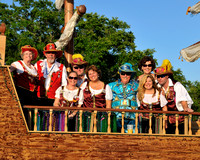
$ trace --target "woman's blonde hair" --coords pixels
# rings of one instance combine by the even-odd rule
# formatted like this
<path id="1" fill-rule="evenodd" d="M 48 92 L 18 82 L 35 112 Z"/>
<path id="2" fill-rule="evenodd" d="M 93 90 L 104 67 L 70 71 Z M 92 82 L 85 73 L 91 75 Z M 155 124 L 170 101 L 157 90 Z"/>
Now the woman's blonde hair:
<path id="1" fill-rule="evenodd" d="M 152 97 L 154 97 L 156 93 L 156 90 L 160 91 L 160 90 L 157 86 L 156 82 L 154 78 L 151 74 L 144 74 L 139 83 L 138 92 L 138 100 L 141 102 L 143 100 L 146 88 L 145 90 L 144 86 L 147 80 L 147 78 L 150 78 L 152 81 L 153 82 L 152 87 L 154 89 L 154 93 Z"/>

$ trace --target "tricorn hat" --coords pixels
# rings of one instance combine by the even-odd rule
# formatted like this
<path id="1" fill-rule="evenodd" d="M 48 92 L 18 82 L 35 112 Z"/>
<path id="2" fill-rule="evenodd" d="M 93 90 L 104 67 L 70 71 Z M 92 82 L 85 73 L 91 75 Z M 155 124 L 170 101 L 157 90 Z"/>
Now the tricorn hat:
<path id="1" fill-rule="evenodd" d="M 54 43 L 48 43 L 44 48 L 43 54 L 45 55 L 46 53 L 51 52 L 56 52 L 56 57 L 59 58 L 62 56 L 63 51 L 61 50 L 57 50 Z"/>
<path id="2" fill-rule="evenodd" d="M 38 55 L 38 52 L 36 48 L 32 47 L 29 45 L 24 45 L 26 46 L 22 46 L 21 49 L 21 56 L 23 52 L 24 53 L 26 51 L 32 51 L 34 53 L 34 57 L 32 58 L 32 62 L 34 59 L 35 61 Z"/>

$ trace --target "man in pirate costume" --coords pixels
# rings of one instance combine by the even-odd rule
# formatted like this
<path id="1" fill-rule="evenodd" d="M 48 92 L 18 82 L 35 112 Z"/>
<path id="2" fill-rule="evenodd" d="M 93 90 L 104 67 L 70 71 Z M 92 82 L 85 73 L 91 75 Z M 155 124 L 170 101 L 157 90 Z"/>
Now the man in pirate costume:
<path id="1" fill-rule="evenodd" d="M 111 89 L 113 94 L 112 107 L 112 108 L 117 109 L 133 109 L 133 110 L 137 109 L 136 95 L 137 93 L 138 84 L 135 80 L 131 79 L 134 75 L 135 77 L 135 72 L 133 69 L 131 64 L 129 63 L 125 63 L 119 67 L 119 69 L 120 79 L 115 82 L 108 83 Z M 128 112 L 130 113 L 125 113 L 124 124 L 124 128 L 126 133 L 127 131 L 127 126 L 128 124 L 132 124 L 134 126 L 133 131 L 134 134 L 135 130 L 135 113 Z M 115 128 L 115 124 L 112 128 L 114 132 L 117 130 L 117 132 L 121 132 L 122 125 L 121 124 L 122 116 L 121 112 L 117 112 L 114 116 L 112 116 L 113 122 L 115 122 L 115 115 L 116 115 L 117 128 Z"/>
<path id="2" fill-rule="evenodd" d="M 37 95 L 39 99 L 38 105 L 52 106 L 54 102 L 55 96 L 55 91 L 61 86 L 63 86 L 67 84 L 67 76 L 66 67 L 62 64 L 56 61 L 56 58 L 60 58 L 61 57 L 63 52 L 60 50 L 56 50 L 56 48 L 54 44 L 52 43 L 48 43 L 44 48 L 43 54 L 47 58 L 43 60 L 39 60 L 35 65 L 36 68 L 39 76 L 39 81 L 37 89 Z"/>
<path id="3" fill-rule="evenodd" d="M 162 89 L 162 91 L 166 98 L 168 102 L 167 105 L 167 110 L 170 111 L 176 111 L 193 112 L 193 110 L 191 108 L 193 102 L 190 96 L 184 86 L 179 82 L 173 79 L 173 73 L 171 69 L 173 67 L 168 59 L 164 59 L 166 60 L 163 60 L 163 64 L 159 67 L 158 67 L 154 70 L 158 83 L 158 84 Z M 172 134 L 176 133 L 175 132 L 175 123 L 176 121 L 175 116 L 169 116 L 168 123 L 167 133 Z M 183 133 L 184 131 L 184 123 L 183 125 L 184 118 L 183 116 L 179 116 L 178 120 L 179 122 L 179 133 Z"/>
<path id="4" fill-rule="evenodd" d="M 72 57 L 72 70 L 76 72 L 78 74 L 78 78 L 77 85 L 79 88 L 80 86 L 83 82 L 86 82 L 88 78 L 87 77 L 85 73 L 85 70 L 87 66 L 88 62 L 84 60 L 83 56 L 80 54 L 74 54 Z"/>

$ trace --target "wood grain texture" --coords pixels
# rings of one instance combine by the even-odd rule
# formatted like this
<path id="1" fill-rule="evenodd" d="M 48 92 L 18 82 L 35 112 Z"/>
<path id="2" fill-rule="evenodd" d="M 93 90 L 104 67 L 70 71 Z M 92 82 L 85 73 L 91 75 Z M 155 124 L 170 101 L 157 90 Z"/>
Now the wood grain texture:
<path id="1" fill-rule="evenodd" d="M 135 159 L 135 160 L 142 159 L 144 160 L 149 159 L 173 160 L 191 159 L 195 160 L 200 159 L 199 149 L 200 151 L 200 137 L 187 137 L 165 136 L 152 136 L 122 135 L 106 135 L 72 134 L 52 134 L 28 133 L 25 122 L 18 103 L 16 99 L 13 99 L 5 84 L 1 81 L 3 75 L 0 72 L 0 95 L 2 95 L 0 102 L 0 159 L 5 160 L 9 159 L 30 160 L 53 160 L 57 159 L 82 160 L 126 160 Z M 14 90 L 11 81 L 9 83 L 9 89 Z"/>

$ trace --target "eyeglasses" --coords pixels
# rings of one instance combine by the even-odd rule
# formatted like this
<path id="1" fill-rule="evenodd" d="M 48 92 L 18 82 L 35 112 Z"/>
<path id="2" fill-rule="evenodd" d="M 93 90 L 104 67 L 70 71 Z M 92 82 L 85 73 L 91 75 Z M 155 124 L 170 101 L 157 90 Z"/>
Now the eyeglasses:
<path id="1" fill-rule="evenodd" d="M 131 75 L 133 73 L 131 72 L 122 72 L 119 74 L 124 75 Z"/>
<path id="2" fill-rule="evenodd" d="M 145 64 L 141 66 L 146 67 L 152 67 L 152 64 L 148 64 L 148 65 Z"/>
<path id="3" fill-rule="evenodd" d="M 78 78 L 77 77 L 73 77 L 69 76 L 68 78 L 72 80 L 72 79 L 77 80 Z"/>
<path id="4" fill-rule="evenodd" d="M 167 75 L 163 74 L 165 75 L 157 75 L 157 78 L 163 78 Z"/>
<path id="5" fill-rule="evenodd" d="M 76 69 L 80 68 L 80 69 L 84 68 L 84 65 L 79 65 L 72 68 Z"/>

